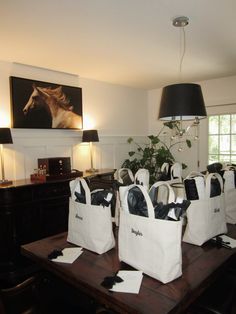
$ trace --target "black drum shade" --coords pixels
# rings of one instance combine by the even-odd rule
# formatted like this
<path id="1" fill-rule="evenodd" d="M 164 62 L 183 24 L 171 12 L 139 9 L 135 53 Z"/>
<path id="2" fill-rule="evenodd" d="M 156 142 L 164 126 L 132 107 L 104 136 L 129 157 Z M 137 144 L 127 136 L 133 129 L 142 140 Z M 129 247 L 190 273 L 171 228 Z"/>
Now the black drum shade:
<path id="1" fill-rule="evenodd" d="M 0 144 L 9 144 L 13 143 L 12 136 L 11 137 L 11 132 L 10 128 L 0 128 Z"/>
<path id="2" fill-rule="evenodd" d="M 97 130 L 84 130 L 83 133 L 82 138 L 82 142 L 99 142 L 98 134 Z"/>
<path id="3" fill-rule="evenodd" d="M 7 185 L 12 183 L 12 181 L 6 180 L 5 177 L 4 163 L 4 159 L 3 144 L 9 144 L 13 143 L 12 136 L 11 137 L 11 132 L 10 128 L 0 128 L 0 154 L 1 166 L 2 180 L 0 180 L 0 186 L 2 186 Z"/>
<path id="4" fill-rule="evenodd" d="M 175 84 L 167 86 L 163 88 L 160 106 L 159 117 L 157 117 L 161 120 L 193 120 L 196 118 L 201 119 L 207 116 L 205 105 L 200 85 L 191 83 L 183 83 L 179 84 Z"/>

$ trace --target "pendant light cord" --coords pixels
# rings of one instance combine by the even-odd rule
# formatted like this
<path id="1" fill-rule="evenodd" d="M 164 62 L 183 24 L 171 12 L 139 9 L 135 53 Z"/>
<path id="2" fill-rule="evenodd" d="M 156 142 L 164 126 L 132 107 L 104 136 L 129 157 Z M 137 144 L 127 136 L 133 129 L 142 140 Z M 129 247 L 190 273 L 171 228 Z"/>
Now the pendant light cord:
<path id="1" fill-rule="evenodd" d="M 185 54 L 186 50 L 186 44 L 185 31 L 184 27 L 181 27 L 180 30 L 180 62 L 179 69 L 180 77 L 180 81 L 182 81 L 182 67 Z"/>

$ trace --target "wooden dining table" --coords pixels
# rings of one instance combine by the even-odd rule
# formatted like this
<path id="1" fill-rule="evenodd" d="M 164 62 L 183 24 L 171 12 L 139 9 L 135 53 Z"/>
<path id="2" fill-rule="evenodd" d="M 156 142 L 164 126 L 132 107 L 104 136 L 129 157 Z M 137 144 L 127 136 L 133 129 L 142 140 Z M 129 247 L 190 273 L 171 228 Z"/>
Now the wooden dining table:
<path id="1" fill-rule="evenodd" d="M 144 275 L 139 293 L 137 294 L 116 292 L 111 292 L 102 286 L 101 283 L 106 276 L 113 276 L 118 270 L 125 269 L 130 269 L 130 267 L 124 263 L 119 261 L 117 247 L 105 253 L 100 255 L 84 249 L 82 255 L 71 264 L 61 263 L 54 262 L 48 259 L 49 253 L 56 249 L 61 249 L 75 246 L 67 242 L 67 233 L 62 233 L 21 246 L 22 254 L 37 263 L 44 269 L 57 276 L 64 281 L 102 305 L 118 313 L 143 313 L 147 314 L 154 313 L 160 314 L 173 313 L 184 313 L 190 304 L 222 274 L 235 257 L 236 249 L 220 248 L 209 242 L 201 246 L 192 245 L 187 243 L 182 242 L 182 276 L 165 285 L 159 281 L 148 276 Z M 236 240 L 236 225 L 228 225 L 228 235 Z"/>

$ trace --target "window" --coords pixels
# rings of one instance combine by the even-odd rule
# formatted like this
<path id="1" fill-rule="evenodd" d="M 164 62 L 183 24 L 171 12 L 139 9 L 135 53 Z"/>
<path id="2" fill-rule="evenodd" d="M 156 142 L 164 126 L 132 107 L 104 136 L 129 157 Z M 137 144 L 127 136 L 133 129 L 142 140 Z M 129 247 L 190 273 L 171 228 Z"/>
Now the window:
<path id="1" fill-rule="evenodd" d="M 221 162 L 236 163 L 236 114 L 226 114 L 224 115 L 215 115 L 209 116 L 209 130 L 208 135 L 209 133 L 208 144 L 208 163 L 210 164 L 216 162 Z"/>

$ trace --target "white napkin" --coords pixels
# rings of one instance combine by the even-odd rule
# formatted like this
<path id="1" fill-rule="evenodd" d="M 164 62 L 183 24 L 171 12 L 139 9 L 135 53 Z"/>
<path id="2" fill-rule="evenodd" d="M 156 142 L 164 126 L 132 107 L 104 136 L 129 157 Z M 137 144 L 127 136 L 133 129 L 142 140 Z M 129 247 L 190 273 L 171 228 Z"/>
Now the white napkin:
<path id="1" fill-rule="evenodd" d="M 62 251 L 63 255 L 58 257 L 54 259 L 51 260 L 55 262 L 66 263 L 70 263 L 70 264 L 74 262 L 83 252 L 82 248 L 76 247 L 72 247 L 74 248 L 64 248 Z"/>
<path id="2" fill-rule="evenodd" d="M 124 280 L 124 281 L 120 283 L 116 283 L 110 290 L 111 291 L 118 292 L 133 293 L 138 294 L 139 292 L 143 276 L 143 275 L 142 271 L 126 271 L 122 270 L 118 272 L 117 276 L 118 276 Z"/>
<path id="3" fill-rule="evenodd" d="M 223 242 L 226 242 L 228 246 L 230 246 L 232 248 L 236 248 L 236 240 L 225 235 L 221 235 L 220 237 L 222 238 Z M 230 243 L 227 243 L 228 242 Z"/>

